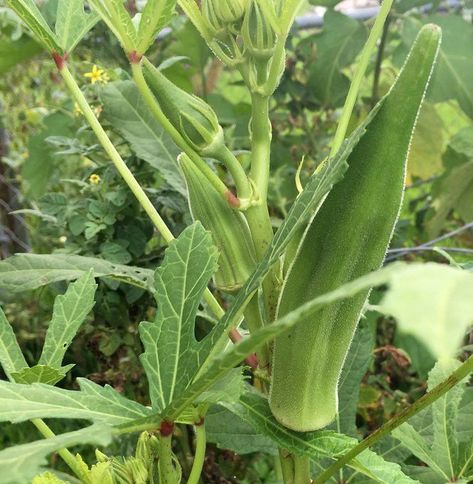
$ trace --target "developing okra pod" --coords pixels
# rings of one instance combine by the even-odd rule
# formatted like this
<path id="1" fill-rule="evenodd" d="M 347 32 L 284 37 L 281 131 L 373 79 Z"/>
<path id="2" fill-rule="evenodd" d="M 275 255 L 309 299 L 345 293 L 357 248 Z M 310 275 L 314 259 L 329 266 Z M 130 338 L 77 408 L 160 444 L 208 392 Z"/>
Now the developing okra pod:
<path id="1" fill-rule="evenodd" d="M 245 218 L 241 212 L 233 210 L 190 159 L 187 155 L 183 154 L 178 159 L 187 184 L 190 210 L 194 220 L 199 220 L 202 224 L 212 235 L 213 240 L 219 252 L 219 267 L 214 277 L 216 287 L 227 292 L 237 291 L 246 281 L 253 271 L 256 265 L 256 256 L 250 232 Z"/>
<path id="2" fill-rule="evenodd" d="M 438 52 L 441 36 L 439 27 L 428 25 L 422 29 L 395 84 L 348 160 L 349 168 L 342 181 L 335 185 L 305 234 L 285 281 L 278 308 L 278 316 L 283 316 L 307 302 L 377 269 L 382 265 L 399 213 L 404 187 L 407 156 L 413 130 Z M 270 405 L 275 418 L 289 428 L 299 431 L 310 431 L 325 427 L 335 418 L 338 410 L 337 385 L 351 341 L 369 292 L 366 290 L 349 299 L 333 303 L 301 321 L 292 329 L 275 340 Z"/>

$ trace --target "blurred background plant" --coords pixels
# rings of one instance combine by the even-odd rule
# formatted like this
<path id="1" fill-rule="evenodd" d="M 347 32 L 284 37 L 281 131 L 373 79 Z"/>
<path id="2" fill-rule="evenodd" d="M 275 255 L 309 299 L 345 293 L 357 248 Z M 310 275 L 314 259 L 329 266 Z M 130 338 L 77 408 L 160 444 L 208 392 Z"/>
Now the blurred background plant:
<path id="1" fill-rule="evenodd" d="M 0 0 L 0 259 L 18 252 L 77 254 L 102 258 L 114 263 L 155 269 L 165 246 L 85 124 L 77 107 L 70 101 L 49 60 Z M 373 105 L 389 89 L 421 24 L 434 22 L 443 28 L 443 41 L 437 71 L 419 119 L 410 154 L 406 198 L 388 259 L 447 261 L 467 265 L 473 251 L 473 87 L 471 2 L 463 1 L 436 2 L 427 5 L 427 0 L 397 0 L 369 69 L 351 124 L 355 127 Z M 269 196 L 274 227 L 278 226 L 307 177 L 327 157 L 337 120 L 377 5 L 366 5 L 364 9 L 353 9 L 353 4 L 334 0 L 311 0 L 289 40 L 287 71 L 272 101 L 273 165 Z M 184 181 L 173 160 L 179 152 L 142 103 L 116 41 L 99 22 L 78 49 L 75 67 L 83 88 L 126 161 L 176 236 L 190 220 Z M 374 314 L 360 326 L 346 368 L 353 385 L 340 394 L 349 409 L 345 433 L 367 434 L 425 390 L 434 359 L 413 339 L 395 331 L 393 323 Z M 151 297 L 145 290 L 114 281 L 101 279 L 93 318 L 71 348 L 78 373 L 126 392 L 133 388 L 134 399 L 147 392 L 136 360 L 141 351 L 137 333 L 137 322 L 150 317 Z M 249 144 L 247 129 L 251 110 L 250 99 L 237 75 L 222 68 L 192 25 L 179 15 L 155 44 L 149 56 L 178 86 L 203 97 L 214 107 L 224 127 L 226 139 L 243 164 L 247 163 Z M 224 410 L 209 413 L 209 437 L 218 445 L 208 453 L 204 474 L 208 482 L 276 482 L 271 470 L 273 449 L 264 438 L 255 436 L 254 445 L 245 448 L 235 435 L 225 439 Z M 42 344 L 52 300 L 66 288 L 59 282 L 22 297 L 2 289 L 0 261 L 0 299 L 25 352 L 34 361 Z M 0 445 L 13 441 L 31 439 L 27 424 L 15 427 L 2 425 Z M 42 11 L 52 19 L 58 0 L 40 1 Z M 189 454 L 190 437 L 184 434 L 178 438 L 183 455 Z M 130 11 L 138 11 L 143 2 L 127 1 Z M 241 421 L 241 432 L 245 435 L 252 431 Z M 402 463 L 408 454 L 402 452 L 396 457 Z M 249 457 L 235 456 L 230 449 Z"/>

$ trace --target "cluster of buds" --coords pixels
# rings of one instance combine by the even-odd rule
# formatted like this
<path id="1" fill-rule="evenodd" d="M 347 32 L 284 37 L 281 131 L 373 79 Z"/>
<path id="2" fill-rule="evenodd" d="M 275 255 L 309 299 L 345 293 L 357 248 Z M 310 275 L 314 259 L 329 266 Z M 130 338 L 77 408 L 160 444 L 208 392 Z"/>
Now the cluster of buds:
<path id="1" fill-rule="evenodd" d="M 277 37 L 266 11 L 261 6 L 259 0 L 202 0 L 202 14 L 213 37 L 225 51 L 230 53 L 230 59 L 248 59 L 261 64 L 262 61 L 268 62 L 274 52 Z M 281 0 L 273 0 L 266 3 L 266 8 L 271 8 L 276 18 L 280 9 Z"/>
<path id="2" fill-rule="evenodd" d="M 203 0 L 202 5 L 202 11 L 204 16 L 210 25 L 217 33 L 229 29 L 238 28 L 238 24 L 241 23 L 246 11 L 249 0 Z"/>

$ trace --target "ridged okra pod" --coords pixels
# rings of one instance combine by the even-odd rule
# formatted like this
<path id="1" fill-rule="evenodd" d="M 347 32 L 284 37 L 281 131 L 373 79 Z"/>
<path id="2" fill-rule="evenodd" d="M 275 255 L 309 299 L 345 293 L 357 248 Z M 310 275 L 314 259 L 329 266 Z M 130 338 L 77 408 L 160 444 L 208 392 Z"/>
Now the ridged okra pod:
<path id="1" fill-rule="evenodd" d="M 215 285 L 220 289 L 228 292 L 232 292 L 240 288 L 251 274 L 256 266 L 256 256 L 248 225 L 242 213 L 231 208 L 227 202 L 186 155 L 181 155 L 179 160 L 187 184 L 190 208 L 194 220 L 199 220 L 202 224 L 212 235 L 213 240 L 219 252 L 219 268 L 215 275 Z"/>
<path id="2" fill-rule="evenodd" d="M 441 36 L 440 28 L 432 25 L 423 26 L 396 82 L 348 160 L 349 168 L 343 180 L 335 186 L 307 230 L 285 282 L 279 303 L 278 316 L 283 316 L 308 301 L 379 268 L 382 264 L 400 211 L 405 181 L 406 162 L 412 135 L 421 104 L 437 57 Z M 299 431 L 308 431 L 323 428 L 336 417 L 338 404 L 337 385 L 344 362 L 369 291 L 365 291 L 354 298 L 329 305 L 315 315 L 299 322 L 293 330 L 275 340 L 270 406 L 275 418 L 289 428 Z"/>

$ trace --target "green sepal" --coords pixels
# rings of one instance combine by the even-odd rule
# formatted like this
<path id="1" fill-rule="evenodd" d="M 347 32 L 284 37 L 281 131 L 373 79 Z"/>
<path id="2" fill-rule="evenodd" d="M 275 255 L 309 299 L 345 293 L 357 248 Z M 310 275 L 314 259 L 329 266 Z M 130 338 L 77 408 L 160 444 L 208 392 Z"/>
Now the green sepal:
<path id="1" fill-rule="evenodd" d="M 204 17 L 211 26 L 217 31 L 228 28 L 232 25 L 242 20 L 248 5 L 248 0 L 204 0 L 202 3 L 202 12 Z"/>
<path id="2" fill-rule="evenodd" d="M 442 34 L 438 27 L 430 25 L 422 29 L 395 84 L 348 160 L 349 168 L 345 178 L 333 188 L 319 212 L 309 227 L 286 279 L 279 304 L 278 313 L 280 317 L 316 297 L 379 268 L 382 264 L 399 214 L 404 187 L 407 156 L 418 113 L 436 60 Z M 284 425 L 298 431 L 316 430 L 327 425 L 335 418 L 337 411 L 337 386 L 342 367 L 369 290 L 365 290 L 356 297 L 344 303 L 337 302 L 328 306 L 315 318 L 307 318 L 285 335 L 278 337 L 275 342 L 270 404 L 273 414 Z"/>
<path id="3" fill-rule="evenodd" d="M 190 209 L 194 220 L 199 220 L 202 224 L 212 235 L 213 241 L 219 252 L 218 269 L 215 275 L 215 284 L 219 289 L 230 292 L 237 290 L 244 284 L 253 271 L 256 265 L 256 258 L 250 232 L 246 221 L 242 213 L 231 208 L 227 202 L 186 155 L 181 155 L 179 161 L 187 183 Z"/>
<path id="4" fill-rule="evenodd" d="M 246 12 L 242 27 L 242 35 L 245 47 L 251 55 L 257 59 L 269 59 L 273 55 L 277 37 L 270 20 L 256 0 L 251 0 Z"/>
<path id="5" fill-rule="evenodd" d="M 184 139 L 196 152 L 205 156 L 212 157 L 219 153 L 224 145 L 223 132 L 216 115 L 212 108 L 201 99 L 182 90 L 169 80 L 155 67 L 147 59 L 143 59 L 143 70 L 145 79 L 163 112 L 176 130 L 181 134 Z"/>

